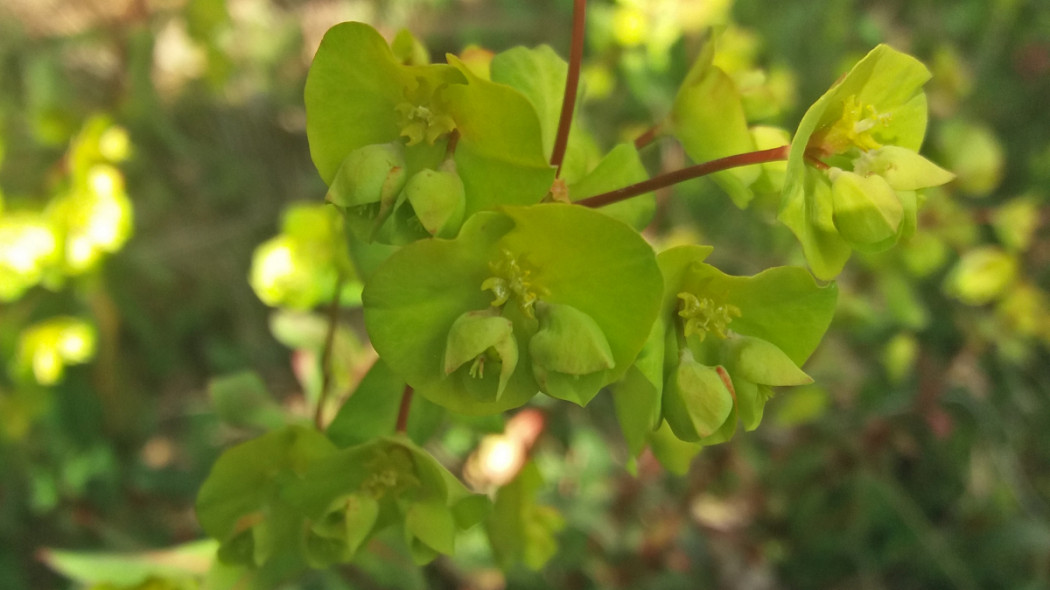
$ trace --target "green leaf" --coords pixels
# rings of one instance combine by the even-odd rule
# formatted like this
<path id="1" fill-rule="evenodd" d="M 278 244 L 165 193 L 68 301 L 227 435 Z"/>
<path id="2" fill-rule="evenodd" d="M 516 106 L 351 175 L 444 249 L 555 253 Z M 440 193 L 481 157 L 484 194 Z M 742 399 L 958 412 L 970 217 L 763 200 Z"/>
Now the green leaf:
<path id="1" fill-rule="evenodd" d="M 570 200 L 576 201 L 634 184 L 648 179 L 648 174 L 633 143 L 622 143 L 614 147 L 587 175 L 568 186 Z M 646 193 L 624 201 L 601 207 L 600 211 L 639 230 L 647 226 L 651 221 L 656 209 L 655 194 Z"/>
<path id="2" fill-rule="evenodd" d="M 597 392 L 597 388 L 592 390 L 562 391 L 568 398 L 555 394 L 550 386 L 551 381 L 560 377 L 577 380 L 613 368 L 614 362 L 608 342 L 598 325 L 588 315 L 569 305 L 547 303 L 539 300 L 535 306 L 539 329 L 528 343 L 533 362 L 533 372 L 542 389 L 557 397 L 585 405 Z M 596 385 L 600 388 L 602 375 L 596 375 Z"/>
<path id="3" fill-rule="evenodd" d="M 883 177 L 895 191 L 911 191 L 945 184 L 954 179 L 955 175 L 938 166 L 912 150 L 893 145 L 887 145 L 863 154 L 854 165 L 854 171 L 861 175 L 875 174 Z"/>
<path id="4" fill-rule="evenodd" d="M 535 111 L 526 97 L 513 88 L 476 77 L 459 58 L 449 55 L 449 59 L 469 82 L 465 85 L 450 85 L 446 91 L 449 112 L 456 122 L 460 137 L 455 153 L 457 170 L 464 184 L 467 197 L 465 216 L 469 217 L 478 211 L 501 205 L 525 205 L 537 203 L 546 196 L 554 179 L 555 170 L 550 167 L 544 154 L 540 124 Z"/>
<path id="5" fill-rule="evenodd" d="M 616 415 L 632 457 L 638 456 L 644 448 L 649 434 L 658 426 L 661 419 L 661 400 L 664 383 L 663 373 L 664 355 L 664 338 L 666 327 L 661 316 L 654 324 L 648 340 L 634 363 L 621 381 L 612 386 Z"/>
<path id="6" fill-rule="evenodd" d="M 284 410 L 273 398 L 259 375 L 253 371 L 244 371 L 213 379 L 209 382 L 208 389 L 209 397 L 217 415 L 224 421 L 236 427 L 251 427 L 269 430 L 278 428 L 286 422 Z"/>
<path id="7" fill-rule="evenodd" d="M 676 436 L 669 425 L 665 422 L 662 426 L 650 435 L 650 444 L 653 454 L 664 468 L 677 475 L 685 475 L 688 471 L 693 458 L 702 450 L 703 445 L 695 442 L 689 442 L 683 441 Z"/>
<path id="8" fill-rule="evenodd" d="M 216 462 L 198 494 L 196 506 L 198 519 L 203 529 L 211 536 L 223 542 L 240 532 L 244 517 L 262 510 L 276 498 L 283 474 L 304 473 L 312 463 L 336 451 L 335 447 L 320 433 L 310 428 L 295 426 L 289 426 L 233 447 L 224 452 Z"/>
<path id="9" fill-rule="evenodd" d="M 533 107 L 538 117 L 542 136 L 543 154 L 549 157 L 552 151 L 559 120 L 568 68 L 567 64 L 550 46 L 542 45 L 535 48 L 515 47 L 494 56 L 491 63 L 491 78 L 493 82 L 505 84 L 514 88 L 523 94 Z"/>
<path id="10" fill-rule="evenodd" d="M 393 434 L 396 424 L 405 383 L 388 366 L 382 359 L 377 359 L 350 397 L 344 402 L 339 411 L 327 428 L 326 433 L 332 442 L 341 448 L 363 443 L 374 438 Z"/>
<path id="11" fill-rule="evenodd" d="M 865 176 L 842 170 L 835 177 L 832 183 L 833 218 L 840 235 L 855 248 L 876 251 L 892 246 L 896 239 L 904 212 L 903 205 L 896 193 L 883 177 L 877 175 Z"/>
<path id="12" fill-rule="evenodd" d="M 760 338 L 737 336 L 727 339 L 725 343 L 727 367 L 732 375 L 757 384 L 771 386 L 805 385 L 814 381 L 806 374 L 778 347 Z"/>
<path id="13" fill-rule="evenodd" d="M 671 374 L 665 387 L 663 398 L 663 407 L 665 419 L 677 437 L 683 440 L 697 442 L 718 432 L 730 417 L 734 406 L 734 400 L 715 368 L 703 365 L 695 361 L 691 352 L 687 348 L 682 353 L 676 369 Z"/>
<path id="14" fill-rule="evenodd" d="M 549 507 L 536 505 L 536 496 L 543 483 L 542 476 L 531 459 L 522 468 L 514 480 L 499 489 L 491 514 L 484 524 L 496 560 L 505 571 L 518 562 L 524 562 L 530 569 L 539 570 L 557 552 L 557 545 L 553 535 L 565 525 L 563 519 Z"/>
<path id="15" fill-rule="evenodd" d="M 39 553 L 42 560 L 54 571 L 80 584 L 130 586 L 141 584 L 152 577 L 180 579 L 203 575 L 212 565 L 218 545 L 214 540 L 201 540 L 163 549 L 131 553 L 72 551 L 53 549 L 42 549 Z"/>
<path id="16" fill-rule="evenodd" d="M 422 542 L 435 551 L 447 555 L 454 554 L 456 525 L 451 511 L 443 502 L 431 501 L 422 501 L 412 504 L 405 516 L 405 527 L 406 537 L 411 543 L 414 538 Z"/>
<path id="17" fill-rule="evenodd" d="M 682 144 L 690 158 L 699 163 L 756 150 L 749 130 L 743 105 L 735 84 L 727 74 L 712 64 L 713 44 L 709 42 L 692 67 L 675 98 L 670 120 L 672 133 Z M 745 208 L 753 196 L 749 188 L 759 177 L 762 169 L 756 165 L 718 172 L 712 175 L 712 179 L 728 193 L 738 207 Z"/>

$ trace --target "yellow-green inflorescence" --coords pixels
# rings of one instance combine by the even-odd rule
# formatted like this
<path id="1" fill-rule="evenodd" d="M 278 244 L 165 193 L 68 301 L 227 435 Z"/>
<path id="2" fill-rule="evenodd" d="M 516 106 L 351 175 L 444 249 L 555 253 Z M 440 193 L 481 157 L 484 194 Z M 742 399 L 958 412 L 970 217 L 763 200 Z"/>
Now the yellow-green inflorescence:
<path id="1" fill-rule="evenodd" d="M 534 283 L 532 276 L 532 270 L 526 267 L 509 250 L 503 249 L 495 260 L 489 262 L 489 267 L 493 275 L 485 280 L 480 289 L 492 291 L 494 298 L 490 305 L 494 307 L 500 307 L 507 303 L 511 298 L 515 298 L 522 313 L 529 318 L 535 318 L 534 306 L 541 296 L 547 294 L 546 289 Z"/>
<path id="2" fill-rule="evenodd" d="M 875 139 L 874 134 L 877 130 L 888 128 L 893 118 L 891 113 L 880 114 L 874 105 L 862 103 L 855 94 L 845 98 L 840 118 L 826 129 L 816 132 L 807 146 L 817 149 L 825 156 L 841 154 L 855 147 L 864 152 L 882 147 L 881 143 Z"/>
<path id="3" fill-rule="evenodd" d="M 410 488 L 419 486 L 421 482 L 415 473 L 415 464 L 409 451 L 395 446 L 388 451 L 377 453 L 368 464 L 369 473 L 360 488 L 374 498 L 378 499 L 384 496 L 388 492 L 396 496 Z"/>
<path id="4" fill-rule="evenodd" d="M 402 137 L 408 138 L 407 145 L 411 146 L 425 141 L 432 145 L 441 137 L 451 132 L 457 125 L 443 107 L 440 95 L 443 84 L 436 87 L 427 79 L 418 76 L 416 86 L 405 90 L 405 100 L 395 105 Z"/>
<path id="5" fill-rule="evenodd" d="M 734 318 L 740 317 L 741 313 L 739 307 L 729 304 L 717 304 L 709 298 L 701 298 L 689 292 L 683 292 L 676 295 L 680 301 L 678 316 L 684 320 L 684 336 L 687 338 L 695 333 L 698 337 L 699 341 L 703 342 L 708 333 L 714 333 L 720 340 L 728 337 L 728 327 Z"/>

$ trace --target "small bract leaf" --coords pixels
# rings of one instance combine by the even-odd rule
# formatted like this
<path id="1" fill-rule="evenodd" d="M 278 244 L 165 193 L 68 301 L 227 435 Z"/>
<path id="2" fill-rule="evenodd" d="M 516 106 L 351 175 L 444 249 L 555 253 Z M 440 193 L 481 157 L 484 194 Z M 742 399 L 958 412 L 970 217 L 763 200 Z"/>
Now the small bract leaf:
<path id="1" fill-rule="evenodd" d="M 689 349 L 683 349 L 680 354 L 678 366 L 671 374 L 665 389 L 663 401 L 665 419 L 677 437 L 686 441 L 697 441 L 715 433 L 725 424 L 733 408 L 733 398 L 715 368 L 697 363 Z"/>
<path id="2" fill-rule="evenodd" d="M 854 172 L 864 176 L 872 174 L 881 175 L 893 189 L 900 191 L 915 190 L 942 185 L 954 179 L 955 175 L 938 166 L 912 150 L 897 146 L 887 145 L 863 154 L 854 164 Z"/>
<path id="3" fill-rule="evenodd" d="M 711 64 L 713 45 L 710 42 L 696 61 L 676 96 L 671 116 L 673 134 L 679 139 L 689 156 L 696 162 L 703 162 L 731 155 L 755 151 L 754 142 L 748 129 L 746 117 L 739 93 L 732 79 L 718 67 Z M 749 188 L 757 179 L 762 170 L 757 166 L 749 166 L 716 173 L 712 177 L 730 196 L 738 207 L 744 208 L 753 196 Z"/>
<path id="4" fill-rule="evenodd" d="M 405 532 L 408 540 L 417 539 L 435 551 L 448 555 L 454 554 L 454 547 L 456 526 L 451 511 L 443 502 L 431 501 L 421 501 L 412 504 L 405 516 Z"/>
<path id="5" fill-rule="evenodd" d="M 591 317 L 570 305 L 539 301 L 535 307 L 540 328 L 530 341 L 530 352 L 534 362 L 549 370 L 575 375 L 583 375 L 611 368 L 615 363 L 607 340 L 601 329 Z"/>
<path id="6" fill-rule="evenodd" d="M 812 378 L 803 372 L 781 349 L 769 342 L 760 338 L 744 336 L 735 336 L 726 340 L 723 345 L 727 368 L 734 378 L 739 377 L 760 385 L 783 386 L 808 384 L 813 382 Z"/>
<path id="7" fill-rule="evenodd" d="M 368 145 L 350 152 L 340 166 L 330 185 L 326 200 L 345 210 L 348 227 L 361 239 L 373 240 L 380 228 L 392 211 L 398 195 L 404 186 L 407 179 L 403 150 L 399 141 L 389 143 Z"/>
<path id="8" fill-rule="evenodd" d="M 453 237 L 458 231 L 462 223 L 465 207 L 465 191 L 463 183 L 455 172 L 425 169 L 418 172 L 410 178 L 403 189 L 407 199 L 423 227 L 432 235 L 439 237 Z"/>
<path id="9" fill-rule="evenodd" d="M 518 359 L 518 346 L 514 336 L 513 324 L 509 319 L 496 315 L 490 310 L 465 312 L 455 320 L 449 330 L 444 359 L 444 370 L 446 374 L 451 374 L 466 363 L 472 363 L 470 369 L 471 377 L 483 377 L 485 362 L 491 362 L 498 362 L 500 366 L 499 384 L 492 398 L 498 401 L 517 365 Z M 493 359 L 487 361 L 485 356 L 490 349 L 494 352 Z"/>
<path id="10" fill-rule="evenodd" d="M 892 245 L 896 238 L 903 215 L 903 205 L 895 192 L 882 176 L 862 176 L 852 172 L 840 171 L 832 182 L 832 194 L 835 224 L 841 236 L 853 245 L 870 248 Z"/>

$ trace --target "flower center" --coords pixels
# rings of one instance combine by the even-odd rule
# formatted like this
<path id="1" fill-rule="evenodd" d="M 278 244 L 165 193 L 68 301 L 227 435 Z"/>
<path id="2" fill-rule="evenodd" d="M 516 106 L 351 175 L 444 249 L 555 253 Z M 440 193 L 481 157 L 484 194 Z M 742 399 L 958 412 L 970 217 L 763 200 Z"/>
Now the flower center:
<path id="1" fill-rule="evenodd" d="M 712 332 L 718 337 L 723 339 L 727 337 L 728 327 L 734 317 L 740 317 L 741 313 L 740 309 L 734 305 L 726 304 L 718 305 L 709 298 L 699 298 L 692 293 L 684 292 L 677 295 L 680 301 L 678 314 L 684 321 L 684 335 L 687 339 L 691 334 L 696 334 L 701 342 L 705 339 L 707 334 Z"/>
<path id="2" fill-rule="evenodd" d="M 425 140 L 432 145 L 438 138 L 451 132 L 456 127 L 453 119 L 440 108 L 439 94 L 440 86 L 436 88 L 427 80 L 423 78 L 417 78 L 417 85 L 414 89 L 405 91 L 405 100 L 394 106 L 398 116 L 398 124 L 401 130 L 400 136 L 408 138 L 407 145 L 414 145 Z"/>
<path id="3" fill-rule="evenodd" d="M 828 127 L 814 134 L 809 145 L 816 146 L 823 154 L 831 155 L 843 153 L 854 147 L 866 152 L 883 146 L 874 138 L 873 133 L 880 127 L 887 127 L 892 118 L 892 114 L 886 113 L 880 114 L 873 105 L 861 103 L 854 94 L 845 100 L 840 118 Z"/>
<path id="4" fill-rule="evenodd" d="M 489 267 L 494 276 L 487 278 L 481 285 L 481 290 L 491 290 L 494 296 L 491 306 L 498 307 L 504 305 L 511 297 L 515 298 L 523 314 L 531 319 L 535 317 L 533 307 L 541 295 L 546 295 L 546 289 L 535 284 L 531 278 L 532 270 L 527 268 L 523 268 L 516 257 L 504 248 L 497 259 L 489 263 Z"/>

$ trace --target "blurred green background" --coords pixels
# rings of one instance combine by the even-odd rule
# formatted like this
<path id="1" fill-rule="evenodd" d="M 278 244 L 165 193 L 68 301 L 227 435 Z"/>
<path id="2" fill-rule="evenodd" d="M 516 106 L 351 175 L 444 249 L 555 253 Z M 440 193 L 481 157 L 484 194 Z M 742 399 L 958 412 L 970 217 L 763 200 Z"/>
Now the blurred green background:
<path id="1" fill-rule="evenodd" d="M 885 254 L 853 257 L 840 281 L 840 312 L 808 370 L 817 385 L 785 391 L 772 401 L 760 429 L 703 451 L 685 476 L 669 475 L 644 456 L 631 477 L 610 402 L 602 397 L 585 410 L 555 404 L 535 454 L 546 483 L 540 495 L 566 518 L 559 551 L 544 570 L 499 572 L 482 537 L 464 539 L 456 560 L 439 560 L 413 576 L 383 557 L 308 577 L 289 588 L 863 588 L 1050 588 L 1050 233 L 1047 228 L 1050 183 L 1050 8 L 1041 0 L 782 2 L 767 0 L 593 0 L 589 5 L 583 117 L 604 146 L 635 137 L 664 115 L 709 26 L 722 30 L 717 58 L 744 91 L 751 123 L 792 129 L 807 106 L 872 45 L 886 41 L 929 65 L 931 122 L 924 153 L 957 174 L 954 184 L 928 192 L 916 237 Z M 201 539 L 192 509 L 195 493 L 221 450 L 287 419 L 308 419 L 316 397 L 327 303 L 342 285 L 335 379 L 345 395 L 371 361 L 352 286 L 334 280 L 339 240 L 296 231 L 296 226 L 329 212 L 320 206 L 325 190 L 309 159 L 302 94 L 308 63 L 326 28 L 345 19 L 369 22 L 390 39 L 402 26 L 414 31 L 436 57 L 475 44 L 494 50 L 546 43 L 567 54 L 572 4 L 569 0 L 6 0 L 0 7 L 0 484 L 0 588 L 90 587 L 102 561 L 78 562 L 68 551 L 142 552 Z M 711 261 L 729 273 L 744 274 L 803 260 L 790 232 L 775 223 L 775 196 L 740 211 L 708 181 L 694 180 L 665 191 L 650 237 L 658 245 L 690 241 L 715 245 Z M 429 449 L 455 469 L 493 425 L 451 421 L 437 426 Z M 681 148 L 665 139 L 644 152 L 653 173 L 686 164 Z M 191 578 L 130 584 L 140 588 L 195 588 Z M 184 556 L 187 572 L 207 569 L 207 550 Z"/>

